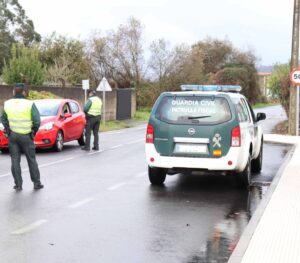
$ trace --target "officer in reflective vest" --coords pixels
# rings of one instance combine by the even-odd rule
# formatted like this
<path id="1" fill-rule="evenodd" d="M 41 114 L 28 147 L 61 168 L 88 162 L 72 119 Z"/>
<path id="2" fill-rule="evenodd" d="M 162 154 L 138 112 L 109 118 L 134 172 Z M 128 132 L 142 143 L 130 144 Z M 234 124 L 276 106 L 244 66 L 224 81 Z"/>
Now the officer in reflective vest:
<path id="1" fill-rule="evenodd" d="M 90 91 L 88 95 L 89 95 L 89 97 L 84 107 L 84 111 L 86 116 L 86 133 L 85 131 L 86 138 L 85 147 L 84 145 L 81 149 L 83 150 L 90 151 L 90 145 L 91 131 L 93 131 L 94 139 L 93 146 L 92 150 L 98 151 L 99 149 L 99 131 L 101 118 L 102 106 L 102 100 L 97 96 L 95 91 Z"/>
<path id="2" fill-rule="evenodd" d="M 32 101 L 26 99 L 27 94 L 27 90 L 24 84 L 20 83 L 15 85 L 13 91 L 14 97 L 11 99 L 4 102 L 4 110 L 1 119 L 7 136 L 9 141 L 9 150 L 11 157 L 11 169 L 15 184 L 14 189 L 18 191 L 22 190 L 22 186 L 23 180 L 22 180 L 20 163 L 21 161 L 21 153 L 25 153 L 29 168 L 30 176 L 36 190 L 43 188 L 40 179 L 40 174 L 35 155 L 34 135 L 37 133 L 40 125 L 40 115 L 35 105 Z"/>

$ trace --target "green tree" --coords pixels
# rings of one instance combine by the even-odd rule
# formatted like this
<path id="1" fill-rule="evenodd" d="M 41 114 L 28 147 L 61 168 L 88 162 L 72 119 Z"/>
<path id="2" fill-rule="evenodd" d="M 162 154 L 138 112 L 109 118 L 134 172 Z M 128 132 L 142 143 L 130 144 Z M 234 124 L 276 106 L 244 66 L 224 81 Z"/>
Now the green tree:
<path id="1" fill-rule="evenodd" d="M 231 42 L 227 40 L 223 40 L 215 39 L 209 37 L 204 40 L 197 43 L 192 46 L 193 55 L 201 59 L 203 67 L 203 71 L 205 74 L 214 73 L 223 68 L 230 61 L 232 54 L 234 50 Z"/>
<path id="2" fill-rule="evenodd" d="M 241 85 L 242 89 L 241 93 L 245 95 L 251 103 L 254 103 L 261 100 L 262 95 L 258 84 L 257 71 L 255 65 L 256 58 L 253 52 L 250 51 L 246 52 L 241 51 L 236 49 L 232 49 L 232 54 L 231 52 L 230 59 L 225 64 L 222 69 L 217 72 L 214 76 L 214 83 L 219 84 L 237 85 Z"/>
<path id="3" fill-rule="evenodd" d="M 43 84 L 44 78 L 44 71 L 41 63 L 39 59 L 39 52 L 36 46 L 27 47 L 22 44 L 13 44 L 11 51 L 12 56 L 11 60 L 7 63 L 5 62 L 3 70 L 3 79 L 7 84 L 11 84 L 19 82 L 25 82 L 31 85 L 39 85 Z"/>
<path id="4" fill-rule="evenodd" d="M 273 95 L 274 95 L 279 98 L 280 102 L 283 106 L 288 116 L 289 112 L 289 99 L 290 91 L 289 93 L 290 85 L 289 77 L 290 71 L 290 65 L 288 64 L 276 64 L 273 68 L 272 74 L 268 79 L 268 85 Z"/>
<path id="5" fill-rule="evenodd" d="M 149 69 L 151 69 L 151 77 L 156 81 L 159 86 L 161 91 L 167 90 L 174 90 L 178 89 L 178 86 L 186 76 L 182 71 L 185 62 L 190 52 L 190 47 L 183 45 L 176 46 L 173 48 L 171 48 L 169 43 L 163 39 L 158 39 L 160 40 L 153 41 L 150 46 L 150 50 L 151 54 L 148 64 Z"/>
<path id="6" fill-rule="evenodd" d="M 33 21 L 29 19 L 26 15 L 25 11 L 19 3 L 18 0 L 0 0 L 0 73 L 2 72 L 2 68 L 4 64 L 4 59 L 8 60 L 10 57 L 10 51 L 13 43 L 22 43 L 26 46 L 30 46 L 33 42 L 38 42 L 41 40 L 41 36 L 35 31 Z"/>
<path id="7" fill-rule="evenodd" d="M 86 79 L 88 76 L 88 63 L 85 52 L 85 45 L 82 41 L 66 37 L 61 35 L 57 36 L 55 32 L 49 37 L 43 39 L 39 46 L 40 52 L 40 59 L 46 69 L 46 82 L 53 84 L 62 84 L 63 86 L 68 85 L 73 85 L 81 83 L 82 79 Z"/>
<path id="8" fill-rule="evenodd" d="M 136 18 L 130 17 L 125 25 L 120 25 L 116 31 L 112 30 L 108 32 L 106 36 L 97 35 L 92 37 L 89 42 L 88 55 L 91 67 L 90 72 L 92 73 L 91 77 L 92 83 L 99 83 L 99 82 L 105 73 L 106 78 L 114 80 L 120 87 L 129 87 L 133 85 L 137 88 L 144 76 L 144 53 L 142 45 L 143 27 L 141 23 Z"/>

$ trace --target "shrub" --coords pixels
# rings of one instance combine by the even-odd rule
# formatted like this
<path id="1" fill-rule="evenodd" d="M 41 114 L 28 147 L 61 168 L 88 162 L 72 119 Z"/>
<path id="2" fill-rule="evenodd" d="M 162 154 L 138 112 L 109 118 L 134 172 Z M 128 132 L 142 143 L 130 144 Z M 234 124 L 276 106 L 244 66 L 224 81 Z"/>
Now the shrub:
<path id="1" fill-rule="evenodd" d="M 54 94 L 50 92 L 43 91 L 39 92 L 38 91 L 30 90 L 29 92 L 28 99 L 32 100 L 41 99 L 48 99 L 59 98 L 61 97 L 57 96 Z"/>
<path id="2" fill-rule="evenodd" d="M 5 63 L 3 70 L 3 78 L 6 83 L 9 84 L 24 82 L 31 85 L 39 85 L 43 83 L 44 79 L 44 71 L 42 67 L 42 64 L 39 59 L 38 51 L 36 47 L 26 47 L 20 44 L 14 44 L 11 51 L 12 57 L 9 63 Z"/>

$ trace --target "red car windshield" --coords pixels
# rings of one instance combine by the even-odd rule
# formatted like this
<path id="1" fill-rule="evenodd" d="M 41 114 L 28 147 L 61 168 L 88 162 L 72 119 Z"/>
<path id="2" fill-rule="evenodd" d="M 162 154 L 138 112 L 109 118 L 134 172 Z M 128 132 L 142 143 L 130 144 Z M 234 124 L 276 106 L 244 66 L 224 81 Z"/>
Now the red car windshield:
<path id="1" fill-rule="evenodd" d="M 58 113 L 59 107 L 61 103 L 60 101 L 52 101 L 46 100 L 48 101 L 39 100 L 34 102 L 40 114 L 40 116 L 56 116 Z"/>

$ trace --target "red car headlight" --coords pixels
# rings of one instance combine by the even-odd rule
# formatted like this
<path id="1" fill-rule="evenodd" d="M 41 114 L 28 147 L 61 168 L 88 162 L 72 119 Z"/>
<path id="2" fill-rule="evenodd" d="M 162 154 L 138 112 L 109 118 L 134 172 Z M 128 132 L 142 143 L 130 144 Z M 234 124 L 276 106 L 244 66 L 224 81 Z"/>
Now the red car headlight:
<path id="1" fill-rule="evenodd" d="M 44 130 L 48 131 L 53 129 L 54 125 L 54 122 L 50 122 L 46 123 L 44 125 L 40 126 L 39 130 Z"/>

